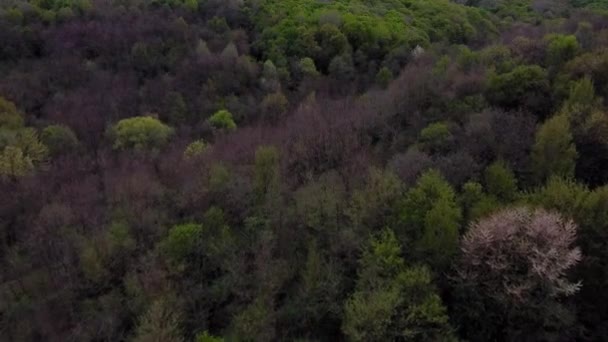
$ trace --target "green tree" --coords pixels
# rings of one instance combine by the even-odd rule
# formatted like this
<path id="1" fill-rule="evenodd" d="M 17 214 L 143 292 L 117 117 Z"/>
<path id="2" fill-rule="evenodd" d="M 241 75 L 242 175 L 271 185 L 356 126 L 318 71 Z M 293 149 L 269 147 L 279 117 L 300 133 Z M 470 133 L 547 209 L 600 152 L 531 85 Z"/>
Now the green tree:
<path id="1" fill-rule="evenodd" d="M 462 216 L 461 210 L 456 201 L 455 193 L 452 188 L 437 171 L 431 170 L 424 173 L 417 182 L 416 186 L 408 191 L 401 207 L 399 235 L 412 248 L 419 259 L 427 262 L 431 265 L 440 269 L 446 266 L 452 256 L 456 253 L 458 245 L 458 233 Z"/>
<path id="2" fill-rule="evenodd" d="M 304 76 L 313 77 L 315 77 L 319 75 L 317 68 L 313 59 L 308 57 L 304 57 L 299 61 L 298 65 L 301 72 Z"/>
<path id="3" fill-rule="evenodd" d="M 547 61 L 549 65 L 554 66 L 559 66 L 570 60 L 575 57 L 580 49 L 576 36 L 572 35 L 550 35 L 545 39 L 548 41 L 547 54 Z"/>
<path id="4" fill-rule="evenodd" d="M 484 180 L 486 188 L 489 194 L 494 196 L 504 202 L 509 202 L 515 199 L 518 190 L 516 177 L 510 168 L 502 161 L 496 161 L 487 167 L 484 173 Z"/>
<path id="5" fill-rule="evenodd" d="M 43 130 L 41 134 L 41 140 L 48 148 L 51 155 L 58 155 L 64 153 L 68 153 L 75 150 L 79 143 L 75 133 L 68 127 L 64 125 L 50 125 Z"/>
<path id="6" fill-rule="evenodd" d="M 200 333 L 196 335 L 195 342 L 224 342 L 224 338 L 211 335 L 208 331 L 204 331 L 203 333 Z"/>
<path id="7" fill-rule="evenodd" d="M 372 237 L 361 258 L 358 277 L 355 291 L 345 304 L 342 330 L 350 341 L 392 341 L 396 340 L 421 341 L 454 341 L 455 339 L 448 321 L 447 312 L 434 288 L 429 270 L 421 266 L 407 267 L 401 255 L 401 247 L 393 232 L 388 229 L 383 231 L 376 237 Z"/>
<path id="8" fill-rule="evenodd" d="M 449 146 L 452 140 L 452 135 L 450 131 L 449 126 L 444 122 L 439 122 L 430 124 L 421 131 L 419 137 L 418 141 L 422 149 L 431 153 L 435 153 L 445 151 Z"/>
<path id="9" fill-rule="evenodd" d="M 200 139 L 194 141 L 187 146 L 183 154 L 185 159 L 192 159 L 203 154 L 209 147 L 205 142 L 204 140 Z"/>
<path id="10" fill-rule="evenodd" d="M 133 342 L 180 342 L 184 341 L 180 327 L 180 316 L 166 299 L 158 299 L 152 303 L 147 311 L 139 320 L 134 337 Z"/>
<path id="11" fill-rule="evenodd" d="M 281 119 L 287 110 L 289 103 L 288 99 L 280 92 L 270 94 L 266 95 L 262 101 L 261 106 L 262 115 L 267 121 L 272 122 L 276 122 Z"/>
<path id="12" fill-rule="evenodd" d="M 202 226 L 197 224 L 183 224 L 175 226 L 169 231 L 169 235 L 162 241 L 162 248 L 171 262 L 183 268 L 183 264 L 189 261 L 193 254 L 199 253 L 202 245 Z"/>
<path id="13" fill-rule="evenodd" d="M 383 88 L 387 88 L 389 84 L 392 80 L 393 79 L 393 75 L 391 71 L 386 67 L 382 67 L 378 72 L 376 75 L 376 83 L 380 85 Z"/>
<path id="14" fill-rule="evenodd" d="M 207 120 L 210 125 L 214 128 L 219 130 L 234 131 L 237 127 L 230 112 L 226 110 L 220 110 L 215 113 Z"/>
<path id="15" fill-rule="evenodd" d="M 172 124 L 176 124 L 184 122 L 188 116 L 188 108 L 184 99 L 181 93 L 174 91 L 167 93 L 165 101 L 167 110 L 166 115 L 166 121 Z"/>
<path id="16" fill-rule="evenodd" d="M 514 109 L 523 106 L 537 113 L 546 113 L 550 107 L 548 100 L 550 97 L 550 86 L 546 70 L 537 65 L 520 65 L 508 72 L 490 75 L 488 79 L 488 87 L 486 93 L 486 99 L 492 104 Z"/>
<path id="17" fill-rule="evenodd" d="M 534 176 L 538 182 L 542 182 L 554 175 L 564 177 L 573 177 L 576 165 L 577 153 L 570 130 L 570 126 L 568 118 L 564 115 L 558 115 L 551 118 L 540 127 L 536 135 L 535 142 L 532 149 L 532 160 Z"/>
<path id="18" fill-rule="evenodd" d="M 392 172 L 375 168 L 371 168 L 364 188 L 353 192 L 350 205 L 347 209 L 346 213 L 356 230 L 358 235 L 363 236 L 374 230 L 390 226 L 395 223 L 399 210 L 399 202 L 403 194 L 403 185 L 398 177 Z"/>
<path id="19" fill-rule="evenodd" d="M 12 146 L 6 146 L 0 155 L 0 175 L 3 178 L 14 178 L 21 177 L 27 174 L 33 170 L 34 166 L 32 160 L 27 157 L 20 148 Z"/>
<path id="20" fill-rule="evenodd" d="M 0 96 L 0 129 L 6 129 L 13 130 L 21 128 L 24 126 L 24 120 L 22 115 L 17 109 L 14 103 L 11 102 Z"/>
<path id="21" fill-rule="evenodd" d="M 169 140 L 173 133 L 173 129 L 155 118 L 147 116 L 141 116 L 139 117 L 134 117 L 121 120 L 112 127 L 110 134 L 113 140 L 113 145 L 115 149 L 156 150 L 164 146 Z"/>
<path id="22" fill-rule="evenodd" d="M 254 187 L 258 200 L 264 200 L 276 196 L 279 190 L 280 182 L 280 170 L 279 163 L 280 159 L 279 152 L 275 146 L 261 146 L 256 150 L 255 157 L 255 168 L 254 172 L 255 176 L 254 183 Z"/>
<path id="23" fill-rule="evenodd" d="M 228 61 L 236 61 L 236 60 L 239 56 L 239 54 L 236 46 L 233 42 L 229 42 L 226 46 L 222 51 L 220 55 L 223 60 Z"/>

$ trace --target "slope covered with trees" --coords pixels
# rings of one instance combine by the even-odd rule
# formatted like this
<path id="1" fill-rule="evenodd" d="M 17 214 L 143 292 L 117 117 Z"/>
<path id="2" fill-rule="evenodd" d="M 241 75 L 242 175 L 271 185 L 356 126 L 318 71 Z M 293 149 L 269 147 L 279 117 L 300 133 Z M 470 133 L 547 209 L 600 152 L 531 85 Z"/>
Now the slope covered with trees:
<path id="1" fill-rule="evenodd" d="M 17 341 L 508 341 L 605 341 L 608 331 L 608 158 L 608 19 L 603 1 L 531 0 L 458 1 L 438 0 L 229 0 L 1 0 L 0 6 L 0 340 Z"/>

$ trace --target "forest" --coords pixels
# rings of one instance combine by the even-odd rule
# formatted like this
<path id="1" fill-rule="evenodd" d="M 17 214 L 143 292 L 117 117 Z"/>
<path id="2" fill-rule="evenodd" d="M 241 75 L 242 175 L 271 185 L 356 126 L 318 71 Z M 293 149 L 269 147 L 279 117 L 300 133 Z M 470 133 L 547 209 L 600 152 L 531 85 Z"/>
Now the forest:
<path id="1" fill-rule="evenodd" d="M 230 341 L 599 342 L 608 341 L 608 213 L 608 0 L 0 0 L 0 341 L 58 341 L 213 342 Z"/>

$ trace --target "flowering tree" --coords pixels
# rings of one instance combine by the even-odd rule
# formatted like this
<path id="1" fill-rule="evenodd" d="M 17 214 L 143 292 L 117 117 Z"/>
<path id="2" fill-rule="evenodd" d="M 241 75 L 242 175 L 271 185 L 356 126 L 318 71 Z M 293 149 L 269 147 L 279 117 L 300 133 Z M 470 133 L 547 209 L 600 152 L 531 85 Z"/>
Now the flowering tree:
<path id="1" fill-rule="evenodd" d="M 514 208 L 499 212 L 472 225 L 462 240 L 461 247 L 462 254 L 456 275 L 458 306 L 464 311 L 462 326 L 471 341 L 503 340 L 508 341 L 551 340 L 546 334 L 564 334 L 568 322 L 571 318 L 565 307 L 560 303 L 560 299 L 571 295 L 578 291 L 582 284 L 570 282 L 566 273 L 582 259 L 580 249 L 571 247 L 575 240 L 577 227 L 572 221 L 566 220 L 558 214 L 540 209 Z M 536 330 L 537 335 L 529 335 Z"/>

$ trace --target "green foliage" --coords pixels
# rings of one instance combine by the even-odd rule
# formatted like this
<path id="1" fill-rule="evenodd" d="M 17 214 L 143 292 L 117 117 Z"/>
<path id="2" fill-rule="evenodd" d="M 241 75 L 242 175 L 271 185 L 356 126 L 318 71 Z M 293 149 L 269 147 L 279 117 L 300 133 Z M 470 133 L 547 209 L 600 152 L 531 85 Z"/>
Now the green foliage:
<path id="1" fill-rule="evenodd" d="M 591 49 L 594 37 L 593 26 L 590 22 L 580 22 L 576 31 L 575 35 L 577 39 L 580 43 L 582 49 Z"/>
<path id="2" fill-rule="evenodd" d="M 68 127 L 64 125 L 50 125 L 43 130 L 40 137 L 43 144 L 47 146 L 51 155 L 57 155 L 63 153 L 67 153 L 75 150 L 79 142 L 74 132 Z"/>
<path id="3" fill-rule="evenodd" d="M 452 136 L 448 125 L 444 122 L 439 122 L 430 124 L 421 131 L 418 140 L 420 145 L 423 150 L 431 152 L 440 152 L 448 148 L 452 139 Z"/>
<path id="4" fill-rule="evenodd" d="M 0 155 L 0 175 L 2 178 L 11 177 L 15 178 L 24 176 L 33 170 L 34 166 L 32 160 L 26 156 L 20 148 L 12 146 L 6 146 Z"/>
<path id="5" fill-rule="evenodd" d="M 210 57 L 212 54 L 208 46 L 207 42 L 201 39 L 199 39 L 199 40 L 196 47 L 196 53 L 198 57 L 205 58 Z"/>
<path id="6" fill-rule="evenodd" d="M 288 100 L 283 93 L 279 92 L 269 94 L 262 100 L 261 107 L 262 112 L 265 119 L 271 122 L 275 122 L 281 119 L 285 113 L 289 104 Z"/>
<path id="7" fill-rule="evenodd" d="M 15 130 L 8 130 L 4 131 L 6 141 L 0 141 L 0 148 L 2 148 L 0 155 L 0 178 L 16 178 L 24 176 L 32 172 L 36 166 L 45 161 L 48 155 L 48 150 L 46 146 L 39 141 L 37 133 L 33 128 L 23 128 Z"/>
<path id="8" fill-rule="evenodd" d="M 170 261 L 176 264 L 180 264 L 187 261 L 188 257 L 200 249 L 202 241 L 202 226 L 197 224 L 181 224 L 183 225 L 178 225 L 171 228 L 168 235 L 162 243 L 162 249 Z"/>
<path id="9" fill-rule="evenodd" d="M 188 116 L 188 108 L 182 95 L 178 92 L 173 91 L 168 93 L 165 99 L 168 111 L 167 112 L 167 122 L 173 124 L 177 124 L 185 121 Z"/>
<path id="10" fill-rule="evenodd" d="M 487 167 L 484 173 L 484 179 L 486 188 L 489 194 L 496 197 L 502 201 L 507 202 L 514 200 L 518 191 L 516 178 L 511 169 L 502 161 L 497 161 Z"/>
<path id="11" fill-rule="evenodd" d="M 540 108 L 543 98 L 549 96 L 549 85 L 547 71 L 538 65 L 523 65 L 517 67 L 511 71 L 498 74 L 490 75 L 488 82 L 488 88 L 486 94 L 488 101 L 493 104 L 509 108 L 516 108 L 520 106 L 526 106 L 535 111 L 546 111 L 546 108 Z"/>
<path id="12" fill-rule="evenodd" d="M 234 330 L 239 341 L 269 341 L 273 339 L 274 335 L 274 329 L 272 325 L 274 321 L 274 313 L 270 302 L 266 299 L 261 297 L 256 299 L 234 318 Z"/>
<path id="13" fill-rule="evenodd" d="M 200 139 L 194 141 L 187 146 L 183 154 L 185 159 L 192 159 L 197 157 L 201 155 L 205 152 L 207 151 L 208 147 L 204 140 Z"/>
<path id="14" fill-rule="evenodd" d="M 22 115 L 17 109 L 14 103 L 11 102 L 0 96 L 0 129 L 6 129 L 13 130 L 21 128 L 24 126 L 24 120 Z"/>
<path id="15" fill-rule="evenodd" d="M 280 170 L 279 166 L 280 156 L 277 148 L 273 146 L 261 146 L 256 150 L 255 157 L 255 173 L 254 188 L 259 199 L 263 199 L 269 196 L 275 196 L 279 190 L 280 180 Z"/>
<path id="16" fill-rule="evenodd" d="M 328 71 L 331 76 L 337 80 L 344 81 L 349 81 L 355 79 L 355 70 L 351 54 L 346 53 L 341 55 L 334 57 L 329 64 Z"/>
<path id="17" fill-rule="evenodd" d="M 321 176 L 319 180 L 311 182 L 297 190 L 294 196 L 295 200 L 296 212 L 300 218 L 299 222 L 305 226 L 314 229 L 319 232 L 325 232 L 337 229 L 337 225 L 340 215 L 342 206 L 346 195 L 344 186 L 341 180 L 337 174 L 330 174 Z"/>
<path id="18" fill-rule="evenodd" d="M 550 35 L 545 39 L 548 41 L 547 54 L 547 61 L 548 65 L 555 66 L 559 66 L 574 58 L 580 49 L 576 36 L 572 35 Z"/>
<path id="19" fill-rule="evenodd" d="M 181 331 L 180 324 L 180 316 L 166 299 L 158 299 L 151 304 L 149 308 L 139 320 L 133 342 L 180 342 L 184 341 Z"/>
<path id="20" fill-rule="evenodd" d="M 305 57 L 299 60 L 299 68 L 302 73 L 306 76 L 313 77 L 318 76 L 319 72 L 318 73 L 317 68 L 313 59 L 309 57 Z"/>
<path id="21" fill-rule="evenodd" d="M 225 46 L 220 55 L 224 60 L 231 61 L 235 61 L 239 56 L 239 54 L 236 45 L 232 42 L 231 42 Z"/>
<path id="22" fill-rule="evenodd" d="M 131 149 L 140 151 L 147 150 L 156 150 L 162 148 L 169 140 L 173 133 L 173 129 L 155 118 L 147 116 L 141 116 L 121 120 L 112 127 L 110 134 L 113 140 L 113 148 L 122 150 Z"/>
<path id="23" fill-rule="evenodd" d="M 391 71 L 386 67 L 382 67 L 378 72 L 376 76 L 376 82 L 383 88 L 387 88 L 392 79 L 393 79 L 393 75 Z"/>
<path id="24" fill-rule="evenodd" d="M 433 286 L 429 270 L 424 267 L 406 267 L 401 255 L 399 242 L 391 230 L 385 230 L 376 237 L 372 237 L 369 244 L 361 258 L 356 290 L 346 303 L 342 330 L 351 341 L 385 341 L 402 339 L 421 342 L 430 340 L 453 341 L 452 330 L 449 325 L 446 310 Z"/>
<path id="25" fill-rule="evenodd" d="M 457 250 L 458 240 L 458 233 L 461 217 L 461 210 L 457 204 L 454 191 L 437 171 L 432 170 L 423 174 L 417 182 L 415 187 L 409 190 L 401 207 L 401 219 L 399 233 L 403 240 L 413 247 L 419 259 L 424 260 L 433 266 L 440 268 L 445 267 Z"/>
<path id="26" fill-rule="evenodd" d="M 229 111 L 225 110 L 220 110 L 215 113 L 207 120 L 212 127 L 219 130 L 233 131 L 237 128 L 232 115 Z"/>
<path id="27" fill-rule="evenodd" d="M 448 1 L 440 0 L 427 1 L 417 0 L 406 2 L 391 0 L 384 0 L 373 4 L 363 1 L 348 1 L 342 0 L 324 3 L 312 0 L 298 1 L 263 1 L 255 17 L 256 28 L 261 34 L 257 44 L 267 57 L 276 62 L 285 60 L 285 57 L 313 57 L 318 66 L 325 70 L 332 58 L 343 54 L 349 47 L 354 51 L 358 50 L 365 55 L 385 55 L 404 46 L 412 49 L 417 45 L 425 46 L 434 41 L 463 42 L 493 34 L 496 30 L 486 13 L 477 9 L 460 6 Z"/>
<path id="28" fill-rule="evenodd" d="M 86 279 L 90 281 L 95 283 L 99 283 L 107 279 L 108 275 L 108 271 L 105 267 L 104 262 L 105 264 L 104 256 L 98 249 L 98 247 L 92 242 L 87 242 L 81 251 L 80 256 L 80 263 L 82 271 Z"/>
<path id="29" fill-rule="evenodd" d="M 397 176 L 388 170 L 384 170 L 373 168 L 370 170 L 368 178 L 364 188 L 356 191 L 352 195 L 351 202 L 346 214 L 349 218 L 356 229 L 366 233 L 374 229 L 380 229 L 388 225 L 390 226 L 396 218 L 398 210 L 398 203 L 402 196 L 403 189 L 403 185 Z"/>
<path id="30" fill-rule="evenodd" d="M 536 135 L 535 143 L 532 149 L 532 159 L 534 175 L 538 182 L 542 182 L 554 175 L 562 177 L 573 177 L 576 164 L 577 154 L 575 145 L 573 144 L 569 121 L 565 115 L 558 115 L 551 118 L 540 127 Z"/>
<path id="31" fill-rule="evenodd" d="M 208 333 L 210 332 L 206 331 L 205 332 L 197 334 L 195 340 L 195 342 L 224 342 L 224 338 L 220 337 L 216 337 Z"/>

